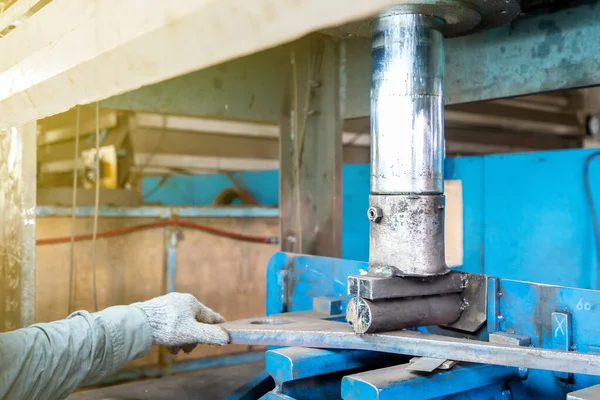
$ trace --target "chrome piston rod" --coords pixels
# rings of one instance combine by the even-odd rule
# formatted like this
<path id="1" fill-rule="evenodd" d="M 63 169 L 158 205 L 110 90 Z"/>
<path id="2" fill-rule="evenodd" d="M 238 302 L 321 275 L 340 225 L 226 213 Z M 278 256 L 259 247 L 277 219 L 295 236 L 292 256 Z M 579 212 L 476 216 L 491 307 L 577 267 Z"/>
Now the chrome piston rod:
<path id="1" fill-rule="evenodd" d="M 371 221 L 369 269 L 376 274 L 422 277 L 440 275 L 448 272 L 445 262 L 444 243 L 444 211 L 443 182 L 444 143 L 443 122 L 444 51 L 442 30 L 444 23 L 442 19 L 415 13 L 399 6 L 383 14 L 373 22 L 371 114 L 371 192 L 368 216 Z"/>

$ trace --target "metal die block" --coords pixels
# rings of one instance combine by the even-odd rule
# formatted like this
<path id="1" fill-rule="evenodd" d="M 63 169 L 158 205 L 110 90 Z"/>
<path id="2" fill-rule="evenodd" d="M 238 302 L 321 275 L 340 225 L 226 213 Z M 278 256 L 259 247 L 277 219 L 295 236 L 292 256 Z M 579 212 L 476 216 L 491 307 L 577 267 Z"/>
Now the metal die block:
<path id="1" fill-rule="evenodd" d="M 488 277 L 484 275 L 472 274 L 464 274 L 466 279 L 464 283 L 465 288 L 461 294 L 463 302 L 463 310 L 459 318 L 456 322 L 448 324 L 445 326 L 460 330 L 473 333 L 479 330 L 485 323 L 487 319 L 487 303 Z"/>
<path id="2" fill-rule="evenodd" d="M 443 195 L 370 195 L 370 205 L 381 209 L 383 214 L 380 222 L 370 224 L 369 271 L 389 271 L 388 276 L 414 276 L 418 277 L 444 275 L 449 272 L 445 262 L 444 237 L 444 213 L 445 201 Z"/>
<path id="3" fill-rule="evenodd" d="M 489 333 L 489 341 L 492 343 L 503 344 L 517 346 L 529 346 L 531 342 L 531 337 L 524 335 L 520 335 L 503 332 L 498 332 L 494 333 Z"/>
<path id="4" fill-rule="evenodd" d="M 342 313 L 343 303 L 342 299 L 338 297 L 319 296 L 313 298 L 313 311 L 315 311 L 327 315 L 334 315 Z"/>
<path id="5" fill-rule="evenodd" d="M 443 359 L 436 358 L 422 357 L 416 357 L 411 359 L 409 364 L 405 366 L 406 369 L 412 371 L 431 372 L 441 367 L 447 360 Z"/>
<path id="6" fill-rule="evenodd" d="M 422 296 L 454 293 L 458 293 L 462 292 L 465 286 L 467 274 L 453 271 L 445 275 L 433 278 L 424 278 L 381 277 L 368 275 L 356 276 L 350 276 L 348 279 L 348 293 L 352 296 L 356 296 L 375 301 L 385 299 Z"/>

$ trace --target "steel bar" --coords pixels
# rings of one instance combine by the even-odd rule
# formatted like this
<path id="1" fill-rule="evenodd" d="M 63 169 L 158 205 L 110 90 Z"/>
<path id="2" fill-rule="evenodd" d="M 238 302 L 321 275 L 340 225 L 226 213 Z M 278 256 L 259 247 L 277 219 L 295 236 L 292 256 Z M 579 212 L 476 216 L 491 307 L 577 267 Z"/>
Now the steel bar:
<path id="1" fill-rule="evenodd" d="M 111 218 L 162 218 L 166 219 L 177 218 L 236 218 L 240 217 L 247 218 L 275 218 L 279 217 L 279 209 L 275 208 L 257 207 L 212 207 L 208 206 L 192 207 L 174 207 L 152 206 L 130 207 L 114 207 L 106 206 L 100 208 L 100 217 Z M 37 217 L 62 217 L 69 216 L 71 212 L 71 207 L 65 207 L 37 206 L 35 210 Z M 93 214 L 93 207 L 84 206 L 77 208 L 76 213 L 77 217 L 91 217 Z"/>
<path id="2" fill-rule="evenodd" d="M 418 297 L 407 299 L 384 300 L 373 302 L 356 296 L 350 300 L 347 310 L 347 320 L 352 325 L 355 332 L 361 334 L 396 330 L 421 326 L 450 324 L 458 320 L 461 314 L 462 298 L 457 294 L 436 296 Z"/>
<path id="3" fill-rule="evenodd" d="M 290 317 L 284 316 L 258 319 L 232 321 L 221 325 L 228 330 L 232 344 L 280 346 L 297 346 L 301 347 L 351 349 L 367 350 L 408 355 L 450 359 L 458 361 L 578 373 L 593 375 L 600 375 L 600 354 L 590 353 L 568 352 L 530 347 L 519 347 L 473 340 L 426 334 L 414 331 L 400 331 L 375 334 L 356 335 L 348 324 L 307 318 Z"/>
<path id="4" fill-rule="evenodd" d="M 452 272 L 448 274 L 434 279 L 421 279 L 394 277 L 386 278 L 367 275 L 357 276 L 350 276 L 348 279 L 348 294 L 352 296 L 358 296 L 370 300 L 378 300 L 392 298 L 402 298 L 418 296 L 425 296 L 463 292 L 465 281 L 463 277 L 466 275 L 456 272 Z"/>

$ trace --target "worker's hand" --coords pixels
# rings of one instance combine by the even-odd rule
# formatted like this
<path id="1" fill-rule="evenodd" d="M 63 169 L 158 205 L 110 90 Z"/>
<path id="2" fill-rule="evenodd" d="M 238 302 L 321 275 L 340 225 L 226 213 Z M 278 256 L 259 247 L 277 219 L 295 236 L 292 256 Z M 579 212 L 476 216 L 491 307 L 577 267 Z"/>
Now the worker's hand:
<path id="1" fill-rule="evenodd" d="M 188 354 L 199 344 L 226 345 L 229 341 L 229 336 L 224 328 L 210 324 L 225 322 L 223 318 L 217 313 L 202 304 L 191 294 L 171 293 L 145 302 L 132 304 L 144 311 L 148 318 L 149 324 L 152 330 L 152 344 L 168 346 L 171 353 L 176 354 L 181 348 Z"/>

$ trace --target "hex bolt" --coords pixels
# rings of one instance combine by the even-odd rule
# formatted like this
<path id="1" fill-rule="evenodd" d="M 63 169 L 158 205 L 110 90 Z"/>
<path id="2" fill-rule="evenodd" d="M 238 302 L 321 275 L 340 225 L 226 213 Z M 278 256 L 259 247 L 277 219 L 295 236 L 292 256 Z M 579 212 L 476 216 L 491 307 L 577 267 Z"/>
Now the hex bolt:
<path id="1" fill-rule="evenodd" d="M 506 387 L 502 389 L 501 394 L 501 399 L 504 400 L 513 400 L 512 392 L 510 388 L 506 388 Z"/>
<path id="2" fill-rule="evenodd" d="M 379 223 L 383 217 L 383 213 L 380 207 L 370 206 L 367 212 L 367 213 L 369 220 L 375 223 Z"/>
<path id="3" fill-rule="evenodd" d="M 528 374 L 529 372 L 528 368 L 520 367 L 518 370 L 518 375 L 521 380 L 524 380 L 528 378 Z"/>

